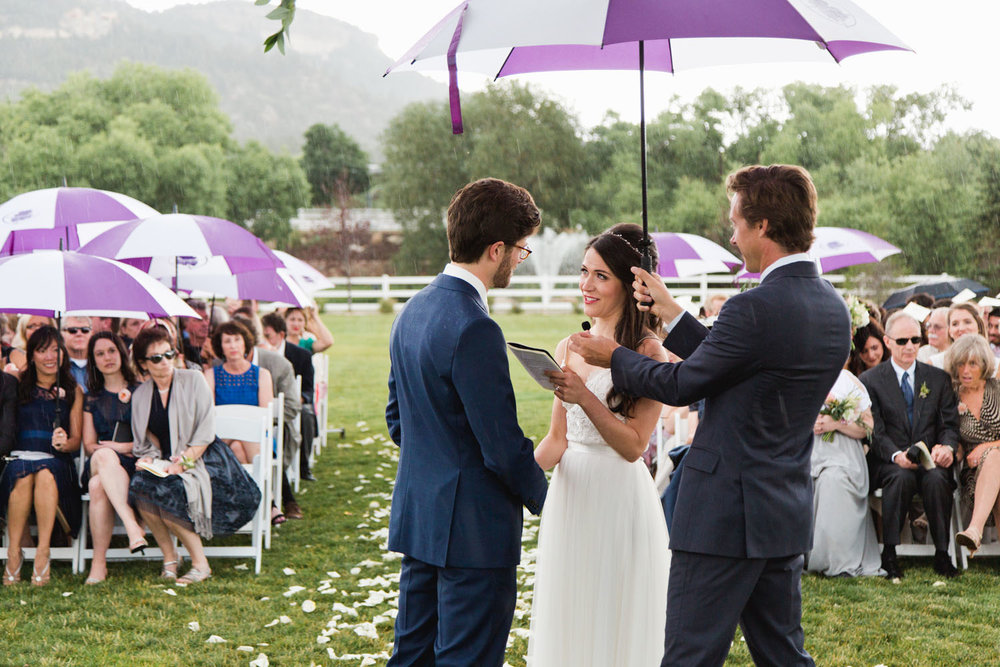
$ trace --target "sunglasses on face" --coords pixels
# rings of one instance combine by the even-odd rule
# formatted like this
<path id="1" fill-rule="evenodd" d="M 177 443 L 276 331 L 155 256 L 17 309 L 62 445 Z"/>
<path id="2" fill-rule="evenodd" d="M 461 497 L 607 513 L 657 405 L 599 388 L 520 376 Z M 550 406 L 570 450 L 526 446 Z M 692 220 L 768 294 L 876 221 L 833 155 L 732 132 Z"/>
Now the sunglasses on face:
<path id="1" fill-rule="evenodd" d="M 172 360 L 178 355 L 177 350 L 169 350 L 165 352 L 157 354 L 150 355 L 145 357 L 144 360 L 151 363 L 156 364 L 160 363 L 163 359 Z"/>
<path id="2" fill-rule="evenodd" d="M 91 327 L 67 327 L 62 330 L 72 335 L 75 335 L 79 333 L 86 334 L 91 332 Z"/>
<path id="3" fill-rule="evenodd" d="M 896 345 L 901 346 L 905 346 L 909 342 L 918 345 L 922 342 L 922 338 L 919 336 L 913 336 L 915 337 L 903 338 L 897 338 L 893 339 Z"/>

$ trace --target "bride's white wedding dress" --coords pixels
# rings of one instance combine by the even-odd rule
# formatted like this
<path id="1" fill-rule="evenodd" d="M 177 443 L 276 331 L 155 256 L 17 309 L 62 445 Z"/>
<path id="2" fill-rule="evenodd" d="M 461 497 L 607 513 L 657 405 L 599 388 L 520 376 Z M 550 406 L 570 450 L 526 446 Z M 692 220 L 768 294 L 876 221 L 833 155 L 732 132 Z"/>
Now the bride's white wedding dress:
<path id="1" fill-rule="evenodd" d="M 667 582 L 670 558 L 666 526 L 662 508 L 651 477 L 641 459 L 630 464 L 606 443 L 580 406 L 566 403 L 568 447 L 554 471 L 543 510 L 539 535 L 527 664 L 531 667 L 656 667 L 663 656 Z M 603 401 L 612 386 L 610 369 L 594 370 L 587 379 L 586 386 Z"/>

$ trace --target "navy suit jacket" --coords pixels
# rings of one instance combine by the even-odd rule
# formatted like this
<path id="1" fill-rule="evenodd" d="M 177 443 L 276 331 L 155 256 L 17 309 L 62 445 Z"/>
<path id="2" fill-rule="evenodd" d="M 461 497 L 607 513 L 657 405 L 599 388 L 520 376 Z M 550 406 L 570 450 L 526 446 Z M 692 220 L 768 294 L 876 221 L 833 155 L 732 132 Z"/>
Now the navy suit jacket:
<path id="1" fill-rule="evenodd" d="M 811 550 L 813 506 L 810 461 L 815 420 L 850 351 L 850 319 L 845 302 L 810 262 L 796 262 L 776 268 L 759 286 L 728 299 L 710 332 L 686 313 L 663 343 L 685 361 L 674 364 L 660 363 L 621 347 L 612 356 L 613 381 L 617 389 L 672 405 L 687 405 L 705 398 L 704 415 L 685 459 L 670 536 L 671 549 L 736 558 L 777 558 L 806 553 Z"/>
<path id="2" fill-rule="evenodd" d="M 861 374 L 860 379 L 865 386 L 871 399 L 874 423 L 869 457 L 880 463 L 891 463 L 893 454 L 907 450 L 913 443 L 923 440 L 929 449 L 936 444 L 944 444 L 957 448 L 959 441 L 959 420 L 957 410 L 957 399 L 953 390 L 950 376 L 945 371 L 921 362 L 916 362 L 914 373 L 914 416 L 912 424 L 906 414 L 905 401 L 892 364 L 888 360 Z M 928 387 L 924 397 L 920 396 L 923 386 Z"/>
<path id="3" fill-rule="evenodd" d="M 519 429 L 504 337 L 498 325 L 489 316 L 475 288 L 459 278 L 442 274 L 408 301 L 393 324 L 390 342 L 389 398 L 385 414 L 391 438 L 401 448 L 390 519 L 389 548 L 438 567 L 479 568 L 513 567 L 519 562 L 523 505 L 536 515 L 541 509 L 548 488 L 544 474 L 534 461 L 533 444 Z"/>
<path id="4" fill-rule="evenodd" d="M 307 398 L 310 405 L 313 401 L 314 381 L 314 369 L 312 361 L 312 354 L 304 348 L 286 341 L 284 347 L 284 356 L 293 365 L 294 373 L 302 378 L 302 395 Z"/>

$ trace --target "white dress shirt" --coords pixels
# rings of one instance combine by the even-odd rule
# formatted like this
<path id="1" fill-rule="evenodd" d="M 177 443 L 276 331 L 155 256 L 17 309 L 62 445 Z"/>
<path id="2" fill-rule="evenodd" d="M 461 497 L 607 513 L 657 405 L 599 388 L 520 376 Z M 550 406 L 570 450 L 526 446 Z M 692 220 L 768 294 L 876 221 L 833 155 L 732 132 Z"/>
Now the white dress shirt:
<path id="1" fill-rule="evenodd" d="M 487 290 L 484 283 L 474 274 L 467 270 L 453 263 L 448 263 L 442 272 L 443 274 L 458 278 L 468 283 L 475 288 L 481 299 L 483 305 L 488 313 L 489 309 L 487 298 Z"/>

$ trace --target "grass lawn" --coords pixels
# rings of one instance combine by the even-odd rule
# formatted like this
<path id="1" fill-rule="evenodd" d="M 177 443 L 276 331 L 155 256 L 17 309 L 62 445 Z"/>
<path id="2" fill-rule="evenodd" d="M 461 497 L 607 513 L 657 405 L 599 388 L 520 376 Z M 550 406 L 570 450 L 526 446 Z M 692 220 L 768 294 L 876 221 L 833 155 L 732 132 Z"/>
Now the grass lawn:
<path id="1" fill-rule="evenodd" d="M 388 442 L 384 420 L 390 315 L 346 316 L 326 316 L 337 341 L 331 352 L 331 422 L 347 429 L 345 440 L 333 435 L 315 467 L 318 482 L 304 483 L 300 500 L 307 518 L 288 522 L 278 529 L 259 577 L 242 568 L 246 561 L 213 558 L 213 578 L 185 589 L 160 583 L 158 562 L 111 563 L 109 579 L 101 586 L 85 587 L 64 562 L 53 562 L 51 585 L 37 590 L 25 584 L 0 589 L 0 665 L 248 665 L 263 652 L 271 665 L 384 665 L 390 651 L 399 560 L 385 551 L 391 483 L 396 468 L 396 448 Z M 1000 665 L 1000 596 L 997 588 L 998 560 L 974 558 L 970 572 L 939 587 L 928 560 L 904 559 L 907 577 L 897 586 L 882 579 L 851 580 L 804 577 L 803 594 L 806 646 L 820 665 Z M 560 338 L 579 327 L 580 316 L 498 315 L 508 339 L 553 349 Z M 546 432 L 552 395 L 537 387 L 515 362 L 512 373 L 522 428 L 537 441 Z M 523 666 L 530 607 L 530 577 L 537 519 L 527 521 L 522 588 L 507 658 L 511 666 Z M 752 665 L 746 645 L 737 637 L 727 665 Z M 223 638 L 225 643 L 207 643 L 212 635 Z"/>

